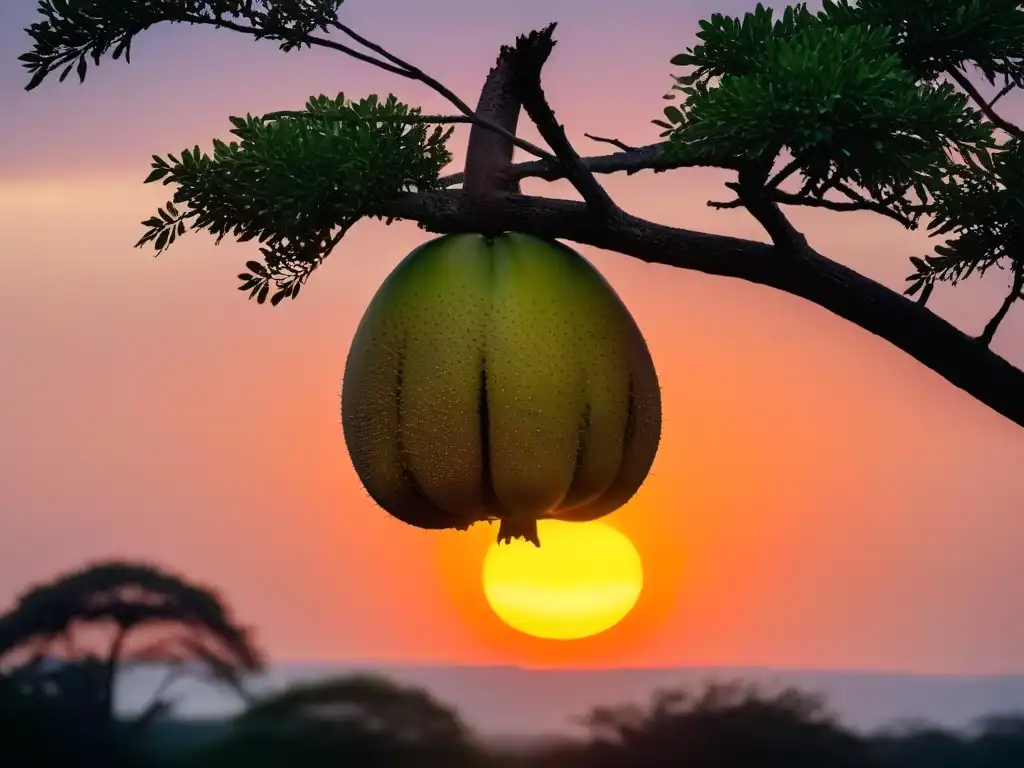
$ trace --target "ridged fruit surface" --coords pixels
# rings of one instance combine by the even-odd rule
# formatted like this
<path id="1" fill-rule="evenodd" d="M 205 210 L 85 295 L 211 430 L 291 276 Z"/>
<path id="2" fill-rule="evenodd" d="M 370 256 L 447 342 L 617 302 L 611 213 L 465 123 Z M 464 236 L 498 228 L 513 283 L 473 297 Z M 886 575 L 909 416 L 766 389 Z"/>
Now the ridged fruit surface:
<path id="1" fill-rule="evenodd" d="M 613 289 L 583 256 L 563 245 L 512 232 L 491 238 L 474 234 L 447 235 L 425 243 L 404 259 L 381 285 L 358 326 L 347 360 L 342 391 L 342 420 L 345 439 L 355 470 L 372 499 L 394 517 L 421 528 L 464 528 L 479 520 L 500 520 L 499 539 L 521 536 L 537 543 L 536 519 L 593 520 L 616 510 L 632 497 L 646 478 L 657 451 L 661 428 L 660 390 L 651 356 L 636 323 Z"/>

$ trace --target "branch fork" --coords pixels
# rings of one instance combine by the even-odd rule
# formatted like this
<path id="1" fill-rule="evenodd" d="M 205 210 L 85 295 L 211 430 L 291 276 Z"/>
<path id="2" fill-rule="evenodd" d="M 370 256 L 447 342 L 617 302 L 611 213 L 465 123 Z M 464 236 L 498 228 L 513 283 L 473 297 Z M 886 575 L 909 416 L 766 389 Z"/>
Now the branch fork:
<path id="1" fill-rule="evenodd" d="M 520 109 L 524 108 L 553 152 L 556 161 L 543 161 L 552 171 L 556 168 L 579 192 L 593 216 L 615 217 L 620 211 L 575 150 L 547 101 L 540 82 L 541 72 L 555 45 L 553 33 L 557 24 L 553 23 L 543 28 L 518 37 L 514 45 L 502 47 L 495 65 L 489 73 L 482 90 L 477 110 L 477 115 L 514 133 Z M 464 189 L 468 195 L 483 196 L 519 192 L 518 181 L 512 163 L 513 146 L 508 140 L 480 124 L 475 124 L 471 129 L 464 176 Z"/>

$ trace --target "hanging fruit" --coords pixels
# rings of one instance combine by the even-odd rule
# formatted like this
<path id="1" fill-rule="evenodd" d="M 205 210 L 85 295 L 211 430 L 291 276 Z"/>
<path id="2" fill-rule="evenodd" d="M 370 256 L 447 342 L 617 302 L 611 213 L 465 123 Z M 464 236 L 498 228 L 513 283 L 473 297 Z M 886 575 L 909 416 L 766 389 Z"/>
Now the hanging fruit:
<path id="1" fill-rule="evenodd" d="M 409 524 L 428 529 L 465 528 L 477 521 L 500 520 L 498 540 L 522 537 L 538 545 L 536 520 L 544 518 L 578 521 L 597 519 L 624 505 L 641 486 L 655 458 L 661 431 L 660 390 L 651 356 L 637 325 L 613 289 L 582 255 L 561 244 L 513 232 L 491 237 L 474 234 L 448 235 L 429 241 L 409 254 L 381 285 L 360 322 L 347 359 L 342 392 L 342 428 L 354 468 L 367 492 L 386 512 Z"/>

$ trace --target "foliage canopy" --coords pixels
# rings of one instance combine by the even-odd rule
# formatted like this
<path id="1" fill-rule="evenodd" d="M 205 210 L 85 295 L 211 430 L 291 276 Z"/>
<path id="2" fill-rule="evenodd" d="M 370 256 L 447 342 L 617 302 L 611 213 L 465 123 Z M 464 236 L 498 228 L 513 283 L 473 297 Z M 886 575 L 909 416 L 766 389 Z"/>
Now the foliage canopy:
<path id="1" fill-rule="evenodd" d="M 955 383 L 1024 425 L 1023 375 L 986 350 L 978 350 L 930 311 L 912 310 L 865 279 L 851 283 L 849 296 L 831 295 L 836 266 L 810 248 L 781 212 L 783 206 L 813 206 L 837 211 L 870 210 L 943 239 L 931 253 L 914 257 L 905 292 L 924 307 L 937 283 L 958 281 L 994 267 L 1008 274 L 1009 292 L 977 341 L 986 348 L 1011 305 L 1024 295 L 1024 130 L 999 115 L 997 102 L 1024 84 L 1024 12 L 1015 0 L 825 0 L 817 12 L 798 2 L 778 15 L 760 4 L 739 19 L 717 13 L 700 22 L 697 44 L 670 59 L 678 67 L 660 125 L 663 142 L 642 147 L 590 136 L 622 150 L 610 155 L 580 158 L 558 125 L 538 82 L 550 45 L 539 55 L 535 35 L 503 50 L 476 111 L 423 71 L 357 33 L 341 20 L 341 0 L 39 0 L 39 20 L 28 28 L 34 47 L 21 57 L 33 89 L 52 73 L 85 75 L 105 55 L 128 58 L 134 37 L 160 22 L 213 26 L 276 42 L 284 52 L 311 46 L 330 48 L 404 78 L 419 81 L 449 99 L 458 114 L 426 115 L 393 97 L 353 99 L 313 96 L 302 111 L 230 118 L 237 141 L 215 141 L 210 155 L 195 147 L 175 155 L 154 156 L 149 181 L 175 186 L 173 198 L 149 219 L 141 241 L 161 252 L 189 229 L 260 241 L 264 261 L 250 261 L 239 288 L 261 303 L 297 296 L 306 279 L 361 217 L 408 218 L 435 232 L 469 227 L 486 214 L 498 228 L 529 225 L 535 235 L 573 239 L 642 258 L 760 282 L 809 299 L 892 341 Z M 665 228 L 626 216 L 597 184 L 593 174 L 677 169 L 700 165 L 736 170 L 735 199 L 708 205 L 745 208 L 766 228 L 778 262 L 771 271 L 756 263 L 753 243 Z M 594 216 L 583 226 L 565 201 L 509 195 L 485 210 L 458 186 L 464 174 L 441 175 L 452 158 L 446 144 L 456 122 L 473 123 L 472 133 L 499 136 L 539 158 L 512 166 L 510 150 L 503 173 L 513 178 L 569 178 Z M 551 150 L 541 149 L 515 136 L 491 104 L 504 65 L 519 98 Z M 803 274 L 786 258 L 812 256 L 815 274 Z M 974 69 L 998 92 L 985 97 L 968 74 Z M 724 251 L 749 255 L 741 264 L 709 258 Z M 912 341 L 898 326 L 916 322 L 919 341 Z M 871 307 L 884 300 L 884 318 Z"/>
<path id="2" fill-rule="evenodd" d="M 91 712 L 102 720 L 112 718 L 115 675 L 126 664 L 156 662 L 172 665 L 167 682 L 182 674 L 200 670 L 215 681 L 241 691 L 245 674 L 262 669 L 263 659 L 244 628 L 237 625 L 215 593 L 155 567 L 141 563 L 112 561 L 90 565 L 24 591 L 12 609 L 0 617 L 0 671 L 26 695 L 76 703 L 81 713 Z M 144 720 L 163 710 L 158 696 L 142 716 Z M 143 634 L 146 640 L 133 643 L 131 635 Z M 98 647 L 96 642 L 107 628 L 105 642 Z"/>

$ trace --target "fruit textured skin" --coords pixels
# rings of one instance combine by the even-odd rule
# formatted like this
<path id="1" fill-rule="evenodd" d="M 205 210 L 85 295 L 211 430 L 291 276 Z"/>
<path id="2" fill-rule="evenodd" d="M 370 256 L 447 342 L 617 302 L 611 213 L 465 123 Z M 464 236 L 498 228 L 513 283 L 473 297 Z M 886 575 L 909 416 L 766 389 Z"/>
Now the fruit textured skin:
<path id="1" fill-rule="evenodd" d="M 520 536 L 537 543 L 536 519 L 593 520 L 616 510 L 632 497 L 649 473 L 661 436 L 661 399 L 654 363 L 636 323 L 613 289 L 584 257 L 564 245 L 513 232 L 491 237 L 475 234 L 447 235 L 425 243 L 406 257 L 381 285 L 360 322 L 347 359 L 342 392 L 342 428 L 355 471 L 372 499 L 392 516 L 423 529 L 464 528 L 479 520 L 500 520 L 499 540 Z"/>

